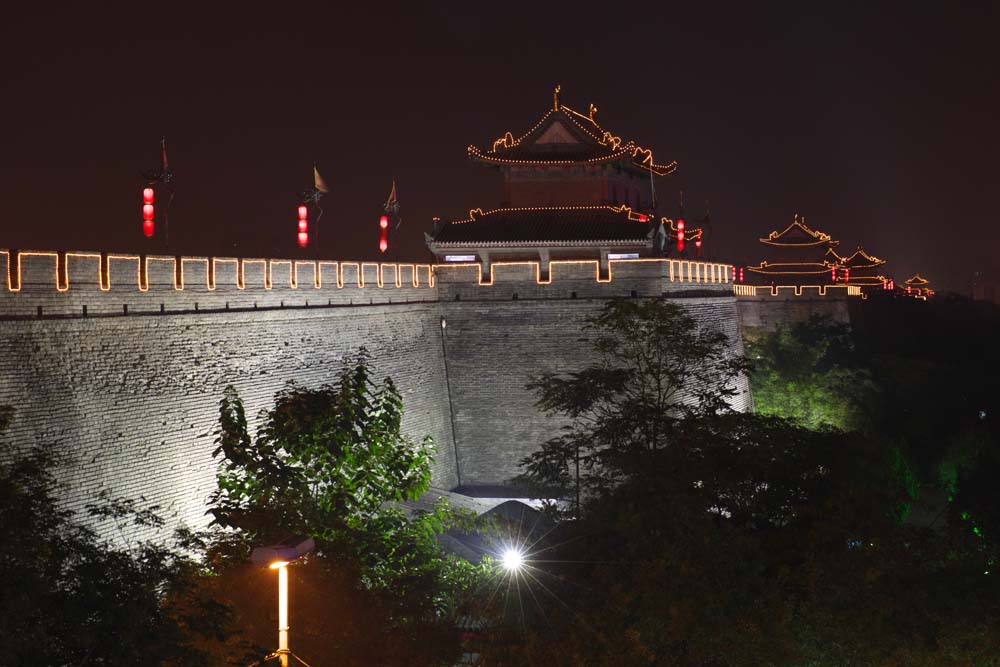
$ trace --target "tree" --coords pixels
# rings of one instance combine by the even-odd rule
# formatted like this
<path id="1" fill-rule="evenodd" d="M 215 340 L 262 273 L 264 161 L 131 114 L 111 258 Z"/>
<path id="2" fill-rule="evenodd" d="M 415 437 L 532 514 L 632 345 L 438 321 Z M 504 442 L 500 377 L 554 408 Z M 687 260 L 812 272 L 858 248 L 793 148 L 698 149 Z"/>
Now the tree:
<path id="1" fill-rule="evenodd" d="M 72 665 L 176 665 L 198 663 L 206 657 L 193 647 L 199 633 L 218 634 L 225 619 L 225 609 L 189 604 L 183 614 L 163 603 L 165 595 L 183 599 L 190 591 L 198 566 L 180 550 L 166 545 L 146 542 L 113 545 L 99 539 L 92 528 L 83 524 L 76 515 L 59 504 L 60 488 L 53 472 L 68 462 L 51 447 L 37 446 L 0 462 L 0 611 L 0 660 L 3 664 Z M 132 501 L 104 497 L 88 507 L 91 521 L 112 520 L 127 529 L 129 525 L 163 525 L 154 508 L 145 508 Z M 0 437 L 8 424 L 13 411 L 0 408 Z M 0 448 L 8 452 L 14 450 L 8 443 L 0 442 Z"/>
<path id="2" fill-rule="evenodd" d="M 261 415 L 262 425 L 254 437 L 249 434 L 242 401 L 230 386 L 220 402 L 220 430 L 216 454 L 223 458 L 211 509 L 216 525 L 240 531 L 221 540 L 209 536 L 203 544 L 221 577 L 213 591 L 235 609 L 261 609 L 251 583 L 267 575 L 245 563 L 250 545 L 271 543 L 293 534 L 307 534 L 317 539 L 317 553 L 292 570 L 311 597 L 299 596 L 298 608 L 306 622 L 296 640 L 303 655 L 344 664 L 447 664 L 457 656 L 458 644 L 453 619 L 467 599 L 465 593 L 476 586 L 478 568 L 444 553 L 435 537 L 453 525 L 471 525 L 473 519 L 440 505 L 425 513 L 406 513 L 399 503 L 416 499 L 428 489 L 434 447 L 429 437 L 416 444 L 401 435 L 402 398 L 390 379 L 374 382 L 368 353 L 363 349 L 338 372 L 336 383 L 311 390 L 289 385 L 275 396 L 274 406 Z M 245 614 L 240 617 L 249 645 L 268 646 L 273 630 L 265 615 L 258 613 L 255 621 Z"/>
<path id="3" fill-rule="evenodd" d="M 573 419 L 570 429 L 523 463 L 533 478 L 566 484 L 569 456 L 555 457 L 556 443 L 577 443 L 587 484 L 573 521 L 564 521 L 527 556 L 531 566 L 519 598 L 537 623 L 519 623 L 486 649 L 486 659 L 496 665 L 668 665 L 726 667 L 757 665 L 831 667 L 843 665 L 1000 665 L 1000 640 L 991 630 L 1000 620 L 1000 584 L 993 569 L 997 554 L 994 543 L 955 521 L 936 531 L 899 520 L 907 495 L 898 481 L 898 449 L 892 441 L 775 416 L 735 413 L 725 408 L 730 382 L 697 385 L 716 394 L 681 405 L 651 401 L 649 387 L 675 386 L 656 379 L 663 372 L 644 332 L 648 314 L 636 307 L 627 318 L 598 332 L 598 364 L 577 375 L 544 378 L 533 385 L 545 405 Z M 683 359 L 696 370 L 672 375 L 692 382 L 701 366 L 699 357 Z M 839 364 L 834 338 L 822 363 Z M 715 374 L 720 377 L 738 365 L 723 365 Z"/>
<path id="4" fill-rule="evenodd" d="M 843 430 L 854 430 L 864 426 L 875 394 L 871 373 L 855 351 L 850 328 L 825 318 L 814 317 L 806 322 L 778 326 L 775 331 L 760 333 L 747 341 L 747 354 L 751 362 L 751 382 L 755 407 L 757 414 L 794 419 L 808 428 L 834 427 Z"/>
<path id="5" fill-rule="evenodd" d="M 634 454 L 636 463 L 617 485 L 586 497 L 578 519 L 564 522 L 528 556 L 534 567 L 521 595 L 537 621 L 514 629 L 486 655 L 492 664 L 559 667 L 575 665 L 788 666 L 996 664 L 1000 643 L 990 628 L 1000 621 L 999 586 L 994 574 L 984 574 L 989 556 L 968 530 L 940 533 L 898 522 L 894 509 L 901 499 L 885 463 L 887 451 L 861 435 L 807 429 L 786 420 L 744 413 L 689 418 L 668 447 Z"/>
<path id="6" fill-rule="evenodd" d="M 682 307 L 664 299 L 620 299 L 609 301 L 601 311 L 589 319 L 585 328 L 596 333 L 594 344 L 597 361 L 581 371 L 564 375 L 546 374 L 527 384 L 539 396 L 538 405 L 543 411 L 566 418 L 568 425 L 537 452 L 523 461 L 527 482 L 571 498 L 578 509 L 583 492 L 616 483 L 620 474 L 625 474 L 633 452 L 656 451 L 668 446 L 680 421 L 693 415 L 714 414 L 728 410 L 729 402 L 739 393 L 734 380 L 746 369 L 743 359 L 730 353 L 731 343 L 723 333 L 700 326 Z"/>
<path id="7" fill-rule="evenodd" d="M 334 534 L 337 530 L 360 526 L 382 511 L 385 503 L 417 499 L 429 486 L 433 444 L 429 436 L 417 444 L 401 436 L 402 399 L 391 378 L 379 383 L 372 381 L 369 354 L 362 348 L 352 363 L 342 369 L 335 384 L 309 390 L 290 384 L 276 395 L 274 407 L 263 416 L 263 425 L 254 439 L 250 437 L 241 400 L 231 386 L 226 389 L 220 405 L 220 433 L 214 455 L 223 454 L 218 490 L 213 494 L 211 511 L 217 524 L 247 531 L 264 540 L 297 531 L 321 537 Z"/>

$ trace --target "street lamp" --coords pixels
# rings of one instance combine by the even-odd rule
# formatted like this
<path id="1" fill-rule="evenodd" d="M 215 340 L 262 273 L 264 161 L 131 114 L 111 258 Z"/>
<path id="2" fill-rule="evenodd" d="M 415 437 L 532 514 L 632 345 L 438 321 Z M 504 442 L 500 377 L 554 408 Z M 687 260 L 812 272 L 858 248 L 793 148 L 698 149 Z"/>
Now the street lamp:
<path id="1" fill-rule="evenodd" d="M 314 550 L 315 543 L 312 537 L 299 537 L 291 538 L 276 545 L 254 548 L 251 555 L 251 561 L 259 565 L 266 565 L 271 569 L 278 570 L 278 648 L 274 655 L 278 657 L 282 667 L 288 667 L 290 651 L 288 638 L 289 634 L 288 611 L 288 576 L 287 567 L 289 563 Z"/>
<path id="2" fill-rule="evenodd" d="M 519 549 L 512 547 L 508 547 L 503 553 L 501 557 L 501 563 L 504 569 L 513 573 L 519 571 L 522 567 L 524 563 L 524 555 Z"/>

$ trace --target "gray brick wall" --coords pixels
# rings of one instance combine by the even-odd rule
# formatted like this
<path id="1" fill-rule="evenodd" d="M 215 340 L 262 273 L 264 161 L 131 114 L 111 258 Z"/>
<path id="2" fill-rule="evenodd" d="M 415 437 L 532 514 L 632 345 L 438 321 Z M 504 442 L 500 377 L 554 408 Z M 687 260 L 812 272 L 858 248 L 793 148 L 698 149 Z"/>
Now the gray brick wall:
<path id="1" fill-rule="evenodd" d="M 530 378 L 546 372 L 565 373 L 579 370 L 592 362 L 592 332 L 583 329 L 586 317 L 598 311 L 606 301 L 602 299 L 527 299 L 519 297 L 517 301 L 492 299 L 455 301 L 441 300 L 446 321 L 445 342 L 455 433 L 459 444 L 458 475 L 463 484 L 499 484 L 519 473 L 518 460 L 537 450 L 542 443 L 557 434 L 563 423 L 557 418 L 541 413 L 535 406 L 535 396 L 524 387 Z M 696 320 L 698 327 L 723 330 L 732 342 L 732 354 L 743 354 L 733 296 L 676 298 Z M 739 410 L 749 409 L 750 401 L 745 377 L 739 380 L 740 396 L 733 405 Z"/>
<path id="2" fill-rule="evenodd" d="M 440 447 L 434 474 L 436 484 L 449 488 L 456 483 L 452 437 L 445 390 L 439 319 L 433 304 L 392 305 L 159 315 L 0 321 L 0 403 L 14 406 L 18 411 L 8 439 L 22 443 L 38 442 L 69 448 L 75 463 L 60 475 L 72 491 L 69 503 L 79 508 L 103 488 L 127 498 L 143 496 L 166 507 L 169 515 L 192 526 L 205 525 L 204 502 L 216 483 L 212 452 L 222 390 L 228 383 L 236 386 L 245 402 L 250 423 L 289 379 L 309 388 L 332 380 L 343 356 L 364 345 L 372 352 L 377 374 L 392 377 L 402 391 L 405 409 L 404 432 L 417 439 L 429 433 Z"/>
<path id="3" fill-rule="evenodd" d="M 798 322 L 805 322 L 813 316 L 823 316 L 845 324 L 850 322 L 849 307 L 850 300 L 860 300 L 859 297 L 833 296 L 826 297 L 794 296 L 783 295 L 774 297 L 738 297 L 738 311 L 741 328 L 749 332 L 753 330 L 773 331 L 777 325 Z"/>
<path id="4" fill-rule="evenodd" d="M 289 379 L 309 387 L 331 381 L 343 356 L 364 345 L 372 352 L 377 372 L 396 380 L 405 401 L 404 432 L 415 439 L 430 434 L 439 447 L 433 483 L 439 487 L 504 481 L 517 472 L 517 461 L 532 451 L 559 426 L 534 409 L 534 397 L 524 389 L 529 377 L 544 370 L 567 371 L 587 363 L 590 348 L 579 325 L 610 296 L 668 296 L 681 300 L 703 326 L 719 326 L 732 337 L 734 354 L 742 352 L 736 308 L 725 266 L 683 262 L 612 262 L 610 282 L 598 282 L 597 263 L 552 264 L 550 284 L 540 284 L 534 265 L 495 265 L 492 277 L 481 281 L 474 267 L 436 266 L 433 286 L 430 266 L 379 266 L 375 264 L 247 261 L 231 259 L 182 258 L 180 272 L 171 257 L 148 259 L 148 285 L 140 285 L 140 261 L 137 257 L 109 256 L 103 286 L 100 254 L 69 253 L 61 264 L 54 253 L 23 254 L 17 267 L 0 249 L 0 276 L 8 276 L 19 292 L 0 286 L 0 403 L 18 409 L 8 440 L 20 443 L 40 442 L 70 449 L 76 463 L 60 472 L 69 489 L 67 504 L 79 508 L 103 488 L 124 497 L 144 497 L 165 507 L 170 517 L 196 527 L 206 524 L 204 501 L 214 487 L 213 441 L 222 389 L 233 383 L 244 399 L 251 422 Z"/>

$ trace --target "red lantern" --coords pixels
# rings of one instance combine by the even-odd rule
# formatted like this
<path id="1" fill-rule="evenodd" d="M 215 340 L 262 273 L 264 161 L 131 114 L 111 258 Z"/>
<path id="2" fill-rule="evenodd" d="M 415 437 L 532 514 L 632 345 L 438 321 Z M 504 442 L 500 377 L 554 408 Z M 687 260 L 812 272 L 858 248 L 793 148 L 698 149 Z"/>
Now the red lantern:
<path id="1" fill-rule="evenodd" d="M 645 214 L 640 214 L 639 217 L 639 221 L 642 222 L 647 222 L 648 218 Z"/>
<path id="2" fill-rule="evenodd" d="M 731 268 L 732 270 L 732 282 L 735 283 L 737 279 L 737 268 L 734 264 Z"/>
<path id="3" fill-rule="evenodd" d="M 387 236 L 387 230 L 389 223 L 387 215 L 382 215 L 379 220 L 380 234 L 379 251 L 385 253 L 388 247 Z"/>
<path id="4" fill-rule="evenodd" d="M 844 271 L 844 282 L 849 282 L 849 268 L 845 268 Z"/>
<path id="5" fill-rule="evenodd" d="M 682 233 L 685 229 L 685 222 L 682 218 L 677 221 L 676 225 L 678 232 L 678 233 Z"/>
<path id="6" fill-rule="evenodd" d="M 143 233 L 147 238 L 153 236 L 154 232 L 155 209 L 153 204 L 155 192 L 153 188 L 148 187 L 143 189 L 143 204 L 142 208 L 143 226 Z"/>
<path id="7" fill-rule="evenodd" d="M 836 282 L 837 278 L 837 269 L 835 266 L 831 271 L 831 278 L 832 282 Z"/>
<path id="8" fill-rule="evenodd" d="M 300 247 L 305 248 L 308 243 L 308 206 L 301 204 L 297 207 L 298 221 L 298 231 L 297 240 Z"/>
<path id="9" fill-rule="evenodd" d="M 739 270 L 739 282 L 742 283 L 744 282 L 744 270 L 742 266 Z"/>

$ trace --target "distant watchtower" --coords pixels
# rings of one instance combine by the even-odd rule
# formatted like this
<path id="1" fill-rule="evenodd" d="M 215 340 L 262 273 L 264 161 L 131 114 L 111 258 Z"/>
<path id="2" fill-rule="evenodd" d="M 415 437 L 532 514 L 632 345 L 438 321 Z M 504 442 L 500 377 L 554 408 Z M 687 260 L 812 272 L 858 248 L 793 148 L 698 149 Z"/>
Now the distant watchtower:
<path id="1" fill-rule="evenodd" d="M 781 231 L 773 231 L 765 238 L 758 239 L 766 248 L 764 260 L 757 266 L 747 266 L 747 271 L 755 274 L 766 283 L 783 285 L 824 284 L 831 282 L 833 270 L 841 258 L 833 250 L 840 242 L 833 239 L 830 235 L 806 226 L 805 219 L 796 214 L 791 224 Z"/>

